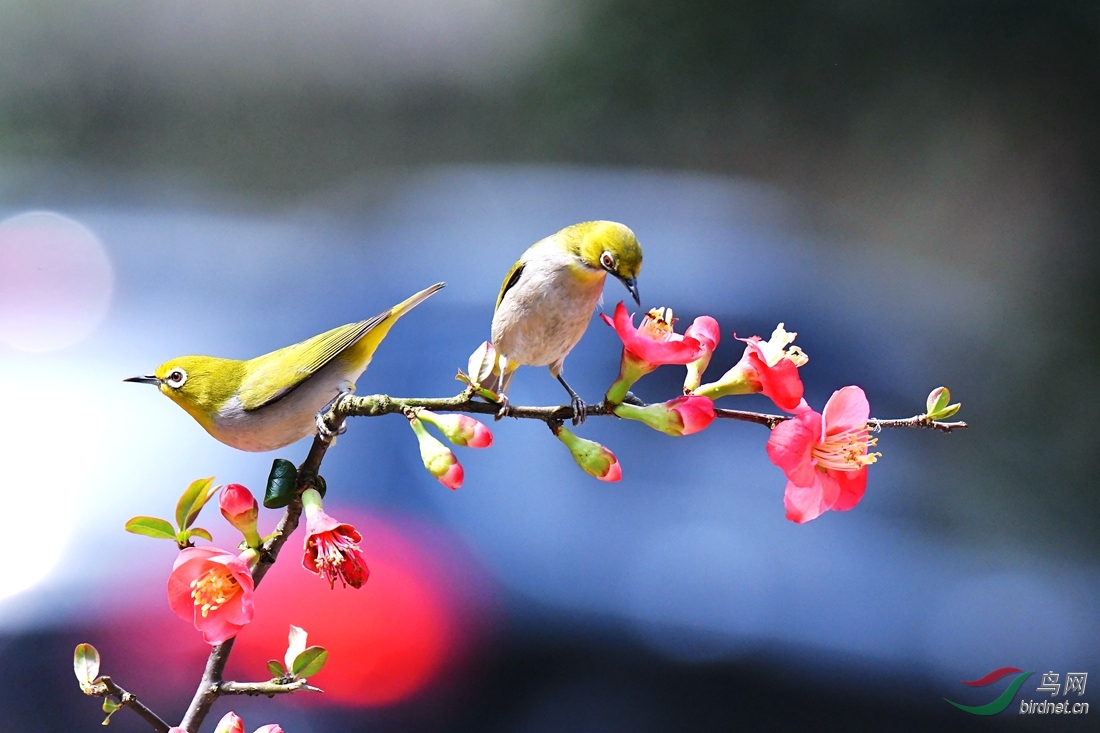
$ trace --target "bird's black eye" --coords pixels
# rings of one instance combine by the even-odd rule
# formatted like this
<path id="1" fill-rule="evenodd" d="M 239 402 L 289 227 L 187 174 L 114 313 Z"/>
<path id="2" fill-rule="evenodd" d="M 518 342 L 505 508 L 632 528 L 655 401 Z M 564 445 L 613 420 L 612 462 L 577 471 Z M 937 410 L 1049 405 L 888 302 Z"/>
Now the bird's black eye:
<path id="1" fill-rule="evenodd" d="M 600 260 L 601 264 L 604 268 L 609 270 L 613 269 L 615 265 L 615 261 L 613 257 L 610 252 L 606 251 L 602 253 Z"/>

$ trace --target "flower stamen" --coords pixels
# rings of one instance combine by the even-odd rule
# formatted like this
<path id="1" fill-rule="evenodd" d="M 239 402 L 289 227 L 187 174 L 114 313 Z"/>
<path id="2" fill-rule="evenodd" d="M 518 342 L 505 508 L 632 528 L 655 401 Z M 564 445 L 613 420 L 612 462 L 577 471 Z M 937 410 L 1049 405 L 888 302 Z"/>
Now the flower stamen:
<path id="1" fill-rule="evenodd" d="M 869 453 L 868 449 L 877 445 L 877 438 L 871 438 L 869 428 L 865 425 L 861 428 L 844 431 L 826 436 L 821 443 L 812 448 L 812 456 L 817 459 L 817 466 L 823 470 L 835 470 L 847 472 L 857 471 L 868 465 L 875 463 L 882 454 L 877 452 Z"/>
<path id="2" fill-rule="evenodd" d="M 220 565 L 211 569 L 201 577 L 194 580 L 189 584 L 192 589 L 191 596 L 194 600 L 194 605 L 200 607 L 202 617 L 207 618 L 210 612 L 216 610 L 234 597 L 240 590 L 240 584 L 228 569 Z"/>

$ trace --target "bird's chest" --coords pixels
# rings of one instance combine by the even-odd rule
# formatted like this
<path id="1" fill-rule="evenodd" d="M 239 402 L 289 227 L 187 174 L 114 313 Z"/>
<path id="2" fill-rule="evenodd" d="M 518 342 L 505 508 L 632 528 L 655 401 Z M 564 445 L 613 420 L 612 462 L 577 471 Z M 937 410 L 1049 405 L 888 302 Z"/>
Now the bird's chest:
<path id="1" fill-rule="evenodd" d="M 587 328 L 603 288 L 604 277 L 579 280 L 565 268 L 547 268 L 527 265 L 519 282 L 508 291 L 494 316 L 492 332 L 493 343 L 496 349 L 512 361 L 531 366 L 546 366 L 561 360 L 577 344 Z"/>

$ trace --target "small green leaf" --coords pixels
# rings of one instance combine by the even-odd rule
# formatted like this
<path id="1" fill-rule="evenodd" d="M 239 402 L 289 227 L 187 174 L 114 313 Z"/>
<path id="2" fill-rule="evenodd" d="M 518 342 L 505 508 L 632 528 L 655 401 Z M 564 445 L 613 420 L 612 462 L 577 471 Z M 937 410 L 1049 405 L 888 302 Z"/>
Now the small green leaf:
<path id="1" fill-rule="evenodd" d="M 268 480 L 263 505 L 271 509 L 285 508 L 297 494 L 297 470 L 293 463 L 284 459 L 275 459 Z"/>
<path id="2" fill-rule="evenodd" d="M 947 406 L 950 401 L 950 391 L 945 387 L 938 387 L 930 392 L 926 401 L 926 414 L 930 415 L 937 414 Z"/>
<path id="3" fill-rule="evenodd" d="M 197 528 L 192 528 L 186 531 L 189 537 L 194 536 L 202 538 L 209 542 L 213 541 L 211 533 L 205 529 L 195 527 Z"/>
<path id="4" fill-rule="evenodd" d="M 102 708 L 106 716 L 101 725 L 107 726 L 111 717 L 116 711 L 122 707 L 122 704 L 111 697 L 105 697 Z"/>
<path id="5" fill-rule="evenodd" d="M 961 407 L 961 403 L 955 403 L 929 415 L 929 418 L 933 420 L 943 420 L 951 417 L 957 413 Z"/>
<path id="6" fill-rule="evenodd" d="M 88 687 L 99 675 L 100 659 L 98 651 L 91 645 L 86 643 L 81 643 L 74 650 L 74 672 L 82 690 L 86 692 Z"/>
<path id="7" fill-rule="evenodd" d="M 286 670 L 282 662 L 275 660 L 269 660 L 267 663 L 267 669 L 273 678 L 283 678 L 286 674 Z"/>
<path id="8" fill-rule="evenodd" d="M 323 647 L 313 646 L 307 648 L 295 658 L 291 671 L 294 676 L 300 678 L 307 678 L 319 672 L 322 668 L 327 660 L 328 652 Z"/>
<path id="9" fill-rule="evenodd" d="M 193 481 L 181 496 L 176 509 L 176 518 L 177 524 L 181 530 L 188 529 L 197 517 L 203 507 L 215 492 L 212 486 L 214 476 Z"/>
<path id="10" fill-rule="evenodd" d="M 176 540 L 176 534 L 175 529 L 168 521 L 154 517 L 138 516 L 127 521 L 124 527 L 127 532 L 160 539 Z"/>

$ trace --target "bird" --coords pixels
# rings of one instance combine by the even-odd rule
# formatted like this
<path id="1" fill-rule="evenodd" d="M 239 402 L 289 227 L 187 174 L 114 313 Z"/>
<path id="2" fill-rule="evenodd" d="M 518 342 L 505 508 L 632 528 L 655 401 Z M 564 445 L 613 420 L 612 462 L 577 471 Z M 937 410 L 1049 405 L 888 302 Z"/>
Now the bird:
<path id="1" fill-rule="evenodd" d="M 183 356 L 164 362 L 151 375 L 132 377 L 122 381 L 156 385 L 160 391 L 190 414 L 213 438 L 241 451 L 256 452 L 276 450 L 319 431 L 326 438 L 333 437 L 320 417 L 327 408 L 354 390 L 355 383 L 371 361 L 372 356 L 397 319 L 445 286 L 441 281 L 367 320 L 347 324 L 300 342 L 245 361 L 207 356 Z"/>
<path id="2" fill-rule="evenodd" d="M 587 406 L 562 376 L 564 360 L 582 337 L 601 298 L 606 276 L 610 274 L 621 281 L 635 301 L 640 305 L 637 277 L 642 264 L 642 250 L 633 231 L 623 224 L 610 221 L 589 221 L 569 226 L 529 247 L 506 274 L 498 296 L 491 327 L 491 341 L 498 359 L 494 374 L 482 386 L 495 392 L 500 399 L 501 409 L 498 418 L 508 414 L 507 389 L 518 366 L 546 366 L 570 395 L 574 424 L 585 419 Z"/>

